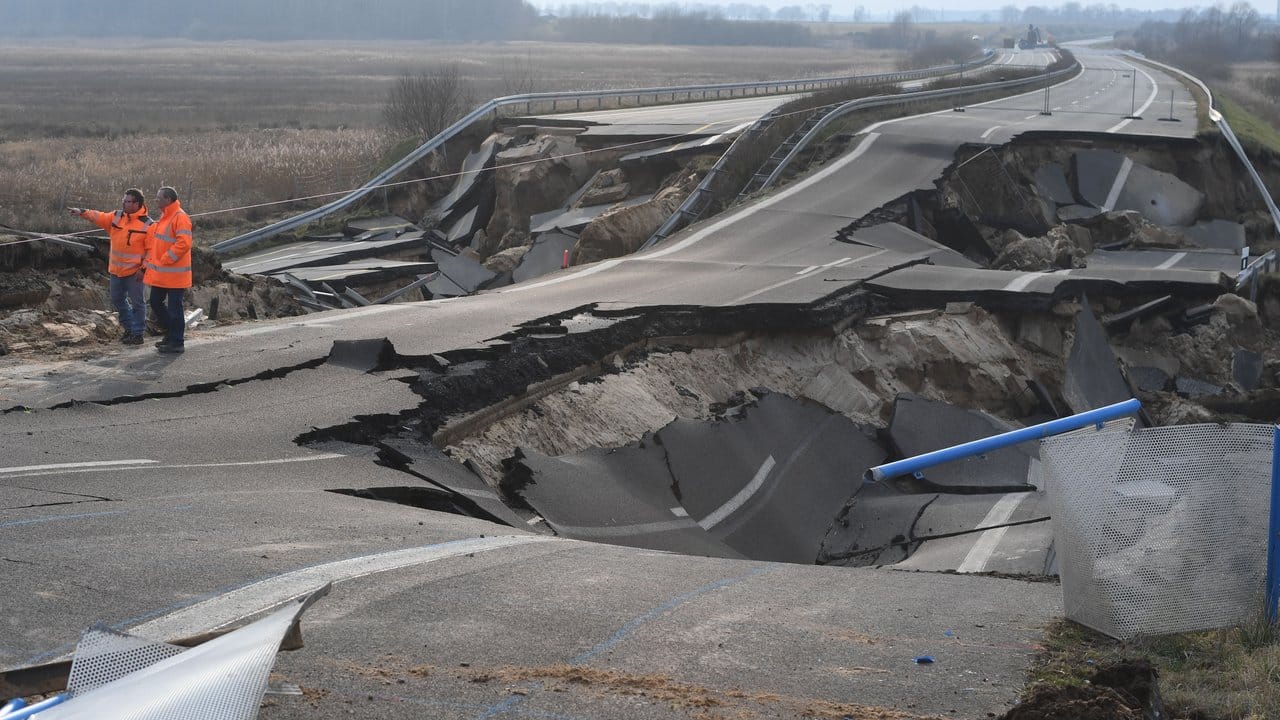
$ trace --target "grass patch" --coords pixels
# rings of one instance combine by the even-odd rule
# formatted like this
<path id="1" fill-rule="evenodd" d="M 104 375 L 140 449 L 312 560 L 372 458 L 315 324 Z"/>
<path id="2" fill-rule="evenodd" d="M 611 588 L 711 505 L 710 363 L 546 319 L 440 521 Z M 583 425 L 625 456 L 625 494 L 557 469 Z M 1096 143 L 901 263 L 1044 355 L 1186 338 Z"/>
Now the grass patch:
<path id="1" fill-rule="evenodd" d="M 1046 630 L 1045 651 L 1030 674 L 1031 688 L 1038 686 L 1064 687 L 1081 686 L 1098 667 L 1128 659 L 1145 658 L 1158 669 L 1161 695 L 1171 718 L 1202 718 L 1206 720 L 1260 720 L 1280 717 L 1280 631 L 1260 618 L 1244 626 L 1212 631 L 1143 638 L 1127 643 L 1120 642 L 1068 620 L 1059 621 Z"/>
<path id="2" fill-rule="evenodd" d="M 1247 109 L 1224 93 L 1219 92 L 1216 96 L 1218 107 L 1243 145 L 1252 153 L 1256 153 L 1260 149 L 1267 151 L 1274 155 L 1280 155 L 1280 131 L 1270 123 Z"/>

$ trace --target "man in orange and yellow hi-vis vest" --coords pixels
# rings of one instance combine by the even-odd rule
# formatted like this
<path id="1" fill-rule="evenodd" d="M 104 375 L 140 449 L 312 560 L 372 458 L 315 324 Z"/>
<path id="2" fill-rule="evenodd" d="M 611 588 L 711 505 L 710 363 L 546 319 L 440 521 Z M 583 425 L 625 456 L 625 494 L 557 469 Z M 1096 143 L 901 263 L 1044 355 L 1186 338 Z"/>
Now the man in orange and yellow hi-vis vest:
<path id="1" fill-rule="evenodd" d="M 163 213 L 149 228 L 144 283 L 150 287 L 149 305 L 166 326 L 166 336 L 155 345 L 160 353 L 184 353 L 184 339 L 185 321 L 183 306 L 184 293 L 192 284 L 192 266 L 191 249 L 193 240 L 191 220 L 181 206 L 175 188 L 166 186 L 158 189 L 153 202 Z"/>
<path id="2" fill-rule="evenodd" d="M 142 191 L 136 188 L 126 190 L 119 210 L 112 212 L 98 211 L 72 207 L 67 208 L 70 213 L 84 218 L 108 231 L 110 242 L 108 266 L 110 299 L 118 314 L 121 326 L 125 333 L 121 342 L 131 345 L 142 344 L 146 310 L 143 302 L 143 265 L 148 229 L 152 222 L 148 216 Z"/>

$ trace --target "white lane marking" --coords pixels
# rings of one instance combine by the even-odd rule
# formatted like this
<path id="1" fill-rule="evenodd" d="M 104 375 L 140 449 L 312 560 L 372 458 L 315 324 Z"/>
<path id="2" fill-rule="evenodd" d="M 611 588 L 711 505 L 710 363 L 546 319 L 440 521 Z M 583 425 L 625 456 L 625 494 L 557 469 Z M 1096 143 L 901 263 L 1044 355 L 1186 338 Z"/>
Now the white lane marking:
<path id="1" fill-rule="evenodd" d="M 312 455 L 264 460 L 184 464 L 161 464 L 154 460 L 128 461 L 119 461 L 108 463 L 66 463 L 67 469 L 51 469 L 59 466 L 31 466 L 42 469 L 19 473 L 20 468 L 8 469 L 14 474 L 6 474 L 2 477 L 29 477 L 100 472 L 113 472 L 194 468 L 252 466 L 317 461 L 346 457 L 339 453 L 320 453 Z"/>
<path id="2" fill-rule="evenodd" d="M 775 459 L 770 455 L 757 471 L 751 481 L 736 494 L 721 506 L 698 522 L 701 527 L 708 530 L 721 522 L 747 502 L 762 486 L 769 473 L 775 465 Z"/>
<path id="3" fill-rule="evenodd" d="M 1007 531 L 1008 527 L 992 527 L 981 534 L 955 571 L 962 573 L 980 572 L 984 570 L 988 561 Z M 979 527 L 989 527 L 1006 523 L 1019 505 L 1029 493 L 1010 493 L 1001 498 L 991 509 L 981 523 Z"/>
<path id="4" fill-rule="evenodd" d="M 682 506 L 678 506 L 670 508 L 670 512 L 677 517 L 688 517 L 688 513 L 686 509 Z"/>
<path id="5" fill-rule="evenodd" d="M 1143 75 L 1152 85 L 1152 90 L 1150 95 L 1144 103 L 1135 111 L 1135 115 L 1140 116 L 1147 110 L 1157 97 L 1159 90 L 1158 84 L 1152 76 L 1142 69 L 1127 63 L 1123 63 L 1134 71 Z M 1122 129 L 1130 123 L 1132 120 L 1127 118 L 1105 131 L 1108 133 L 1115 133 Z"/>
<path id="6" fill-rule="evenodd" d="M 987 138 L 994 132 L 1004 126 L 998 125 L 990 128 L 981 134 L 980 138 L 985 140 Z"/>
<path id="7" fill-rule="evenodd" d="M 577 538 L 612 538 L 654 534 L 679 530 L 687 530 L 693 527 L 692 521 L 686 517 L 681 519 L 675 520 L 612 526 L 573 526 L 556 523 L 552 526 L 561 534 Z"/>
<path id="8" fill-rule="evenodd" d="M 472 538 L 432 545 L 391 551 L 320 564 L 285 573 L 250 584 L 135 626 L 131 629 L 132 633 L 151 638 L 173 638 L 221 628 L 299 597 L 329 582 L 338 583 L 393 570 L 469 554 L 540 542 L 559 541 L 555 538 L 539 535 Z"/>
<path id="9" fill-rule="evenodd" d="M 1114 207 L 1131 171 L 1133 166 L 1133 162 L 1127 155 L 1123 160 L 1119 170 L 1102 208 L 1105 211 L 1111 211 Z"/>
<path id="10" fill-rule="evenodd" d="M 757 290 L 725 302 L 720 305 L 723 307 L 730 306 L 784 286 L 795 282 L 804 278 L 800 277 L 792 277 Z M 866 260 L 889 251 L 884 249 L 880 249 L 859 258 L 859 260 Z M 842 267 L 853 260 L 832 265 L 832 267 Z"/>
<path id="11" fill-rule="evenodd" d="M 746 206 L 740 211 L 670 246 L 657 251 L 636 257 L 636 259 L 650 259 L 662 257 L 677 252 L 698 242 L 715 232 L 736 222 L 739 218 L 773 205 L 802 192 L 824 180 L 858 159 L 869 150 L 872 145 L 881 134 L 867 131 L 866 136 L 852 152 L 840 158 L 821 170 L 769 197 L 758 204 Z"/>
<path id="12" fill-rule="evenodd" d="M 778 203 L 820 182 L 855 161 L 868 151 L 880 133 L 869 132 L 851 153 L 838 159 L 812 175 L 757 203 L 745 206 L 741 209 L 671 245 L 656 251 L 605 261 L 586 269 L 528 285 L 520 285 L 497 292 L 502 293 L 520 292 L 578 279 L 607 270 L 629 261 L 657 259 L 678 252 L 699 242 L 716 232 L 737 222 L 745 216 Z"/>
<path id="13" fill-rule="evenodd" d="M 1162 270 L 1171 268 L 1187 256 L 1187 252 L 1177 252 L 1166 261 L 1156 266 L 1155 269 Z"/>
<path id="14" fill-rule="evenodd" d="M 1014 291 L 1012 292 L 1022 291 L 1038 278 L 1047 276 L 1051 273 L 1041 272 L 1028 272 L 1011 281 L 1002 289 L 1005 291 Z"/>
<path id="15" fill-rule="evenodd" d="M 819 266 L 815 265 L 811 265 L 795 273 L 795 275 L 801 276 L 809 273 L 819 268 Z"/>
<path id="16" fill-rule="evenodd" d="M 1037 114 L 1030 115 L 1024 118 L 1024 120 L 1028 120 L 1033 119 L 1040 116 L 1037 112 Z"/>
<path id="17" fill-rule="evenodd" d="M 311 320 L 237 330 L 227 334 L 233 336 L 244 337 L 283 331 L 300 327 L 332 327 L 343 321 L 360 317 L 407 309 L 408 304 L 399 303 L 397 304 L 376 305 L 342 312 L 338 311 L 333 314 Z"/>
<path id="18" fill-rule="evenodd" d="M 852 261 L 852 258 L 846 257 L 823 264 L 819 267 L 826 269 L 838 266 L 842 266 L 847 263 Z"/>
<path id="19" fill-rule="evenodd" d="M 148 459 L 129 459 L 131 460 L 94 461 L 48 464 L 41 465 L 15 466 L 0 468 L 0 474 L 18 473 L 79 468 L 106 468 L 115 469 L 121 466 L 137 466 L 157 463 L 160 461 Z"/>

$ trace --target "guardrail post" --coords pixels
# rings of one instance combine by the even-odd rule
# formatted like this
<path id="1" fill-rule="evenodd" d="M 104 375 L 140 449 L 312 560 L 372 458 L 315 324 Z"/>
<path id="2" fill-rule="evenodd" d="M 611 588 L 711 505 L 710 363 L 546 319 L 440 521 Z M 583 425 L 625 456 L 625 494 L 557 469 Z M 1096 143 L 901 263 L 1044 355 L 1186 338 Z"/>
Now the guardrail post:
<path id="1" fill-rule="evenodd" d="M 1277 607 L 1280 602 L 1280 425 L 1273 428 L 1273 451 L 1267 559 L 1266 586 L 1266 613 L 1267 621 L 1272 624 L 1277 624 Z"/>

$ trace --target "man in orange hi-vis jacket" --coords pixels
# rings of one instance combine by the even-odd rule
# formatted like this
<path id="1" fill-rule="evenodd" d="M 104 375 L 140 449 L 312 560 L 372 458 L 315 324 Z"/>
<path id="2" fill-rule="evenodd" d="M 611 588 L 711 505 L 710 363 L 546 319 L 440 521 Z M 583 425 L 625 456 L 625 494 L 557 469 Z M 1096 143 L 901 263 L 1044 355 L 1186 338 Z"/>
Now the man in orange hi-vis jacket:
<path id="1" fill-rule="evenodd" d="M 192 285 L 192 266 L 191 249 L 193 240 L 191 220 L 180 204 L 176 189 L 166 186 L 158 189 L 153 202 L 163 213 L 149 228 L 144 283 L 151 288 L 148 302 L 157 317 L 161 318 L 166 327 L 166 336 L 155 345 L 160 353 L 184 353 L 184 338 L 185 322 L 183 306 L 184 291 Z"/>
<path id="2" fill-rule="evenodd" d="M 143 264 L 149 226 L 153 223 L 148 216 L 142 191 L 136 188 L 126 190 L 119 210 L 108 212 L 71 207 L 67 208 L 70 213 L 84 218 L 108 231 L 110 242 L 108 265 L 110 298 L 118 313 L 121 326 L 125 333 L 121 342 L 131 345 L 142 344 L 146 310 L 143 302 Z"/>

